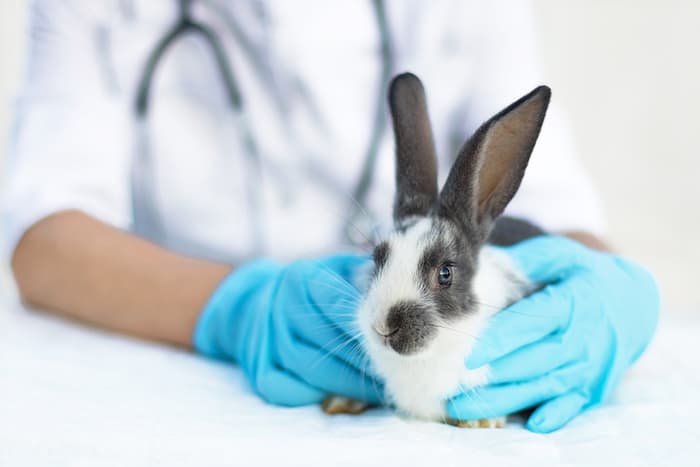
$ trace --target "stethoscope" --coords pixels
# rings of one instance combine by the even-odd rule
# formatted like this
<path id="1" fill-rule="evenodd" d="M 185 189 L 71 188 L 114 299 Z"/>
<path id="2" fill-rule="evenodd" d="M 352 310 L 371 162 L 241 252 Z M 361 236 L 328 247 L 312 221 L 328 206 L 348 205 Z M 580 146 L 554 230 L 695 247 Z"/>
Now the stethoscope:
<path id="1" fill-rule="evenodd" d="M 134 197 L 148 202 L 134 211 L 135 225 L 143 228 L 146 236 L 159 236 L 164 234 L 155 205 L 152 181 L 146 179 L 153 169 L 148 144 L 146 125 L 149 109 L 151 87 L 156 69 L 165 53 L 179 38 L 191 32 L 201 37 L 212 52 L 227 95 L 227 100 L 247 153 L 249 167 L 256 172 L 255 176 L 247 177 L 248 185 L 246 190 L 248 197 L 250 222 L 253 230 L 254 250 L 262 250 L 263 229 L 261 202 L 255 181 L 260 180 L 260 152 L 245 113 L 245 103 L 237 82 L 231 63 L 224 52 L 219 36 L 215 31 L 192 16 L 192 0 L 179 0 L 178 20 L 157 43 L 147 59 L 143 74 L 138 84 L 135 110 L 138 124 L 137 151 L 138 156 L 132 174 Z M 391 76 L 394 61 L 392 51 L 390 33 L 383 0 L 371 0 L 380 36 L 382 62 L 377 101 L 369 141 L 359 179 L 348 199 L 348 214 L 344 223 L 342 236 L 353 245 L 364 245 L 373 240 L 369 237 L 376 235 L 377 224 L 366 205 L 367 196 L 371 187 L 377 155 L 386 124 L 384 92 Z"/>

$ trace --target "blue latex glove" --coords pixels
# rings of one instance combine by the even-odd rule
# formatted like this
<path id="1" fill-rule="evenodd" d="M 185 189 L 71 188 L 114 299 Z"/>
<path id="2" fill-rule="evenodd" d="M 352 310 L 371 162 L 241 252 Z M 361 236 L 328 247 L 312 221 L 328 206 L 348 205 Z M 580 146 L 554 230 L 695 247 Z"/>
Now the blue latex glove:
<path id="1" fill-rule="evenodd" d="M 448 414 L 457 419 L 479 419 L 505 415 L 539 405 L 527 422 L 528 430 L 544 433 L 559 429 L 584 410 L 603 401 L 617 385 L 623 373 L 641 354 L 653 335 L 659 315 L 659 296 L 656 284 L 650 273 L 638 265 L 614 255 L 594 251 L 564 237 L 538 237 L 504 249 L 533 281 L 547 286 L 507 308 L 493 317 L 466 362 L 468 368 L 477 368 L 486 364 L 491 364 L 491 378 L 488 385 L 456 397 L 448 402 Z"/>
<path id="2" fill-rule="evenodd" d="M 200 316 L 193 339 L 196 351 L 211 357 L 235 361 L 239 364 L 256 393 L 269 402 L 280 405 L 295 406 L 318 403 L 331 393 L 377 404 L 382 390 L 366 372 L 367 361 L 358 344 L 359 332 L 354 330 L 354 315 L 361 294 L 350 281 L 357 269 L 370 261 L 365 257 L 339 255 L 316 260 L 297 261 L 285 266 L 265 260 L 259 260 L 238 268 L 219 285 Z"/>

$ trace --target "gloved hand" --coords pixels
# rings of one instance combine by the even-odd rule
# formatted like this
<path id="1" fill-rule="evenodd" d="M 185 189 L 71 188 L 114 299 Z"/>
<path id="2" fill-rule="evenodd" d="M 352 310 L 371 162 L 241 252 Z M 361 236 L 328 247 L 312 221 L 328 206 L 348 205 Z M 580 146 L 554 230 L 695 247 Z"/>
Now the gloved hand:
<path id="1" fill-rule="evenodd" d="M 488 385 L 455 397 L 447 403 L 450 417 L 465 420 L 501 416 L 539 405 L 529 418 L 526 427 L 531 431 L 545 433 L 561 428 L 579 413 L 603 401 L 617 385 L 623 373 L 641 354 L 653 335 L 659 315 L 659 296 L 656 284 L 650 273 L 638 265 L 614 255 L 594 251 L 563 237 L 548 236 L 535 238 L 504 249 L 531 279 L 545 287 L 495 315 L 478 340 L 466 363 L 468 368 L 477 368 L 486 364 L 491 364 L 491 378 Z"/>
<path id="2" fill-rule="evenodd" d="M 381 388 L 365 371 L 368 362 L 359 345 L 359 331 L 354 330 L 354 315 L 361 295 L 351 281 L 356 269 L 369 262 L 369 258 L 347 255 L 340 255 L 314 260 L 297 261 L 285 266 L 265 260 L 259 260 L 238 268 L 221 283 L 210 299 L 198 321 L 193 339 L 195 350 L 207 356 L 235 361 L 239 364 L 256 393 L 269 402 L 280 405 L 295 406 L 319 403 L 329 394 L 341 395 L 375 404 L 379 402 Z"/>

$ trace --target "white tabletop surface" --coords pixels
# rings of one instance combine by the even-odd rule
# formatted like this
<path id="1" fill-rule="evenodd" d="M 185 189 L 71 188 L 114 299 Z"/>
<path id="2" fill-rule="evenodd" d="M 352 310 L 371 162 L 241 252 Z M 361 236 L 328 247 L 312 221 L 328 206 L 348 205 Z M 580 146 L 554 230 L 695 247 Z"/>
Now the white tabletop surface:
<path id="1" fill-rule="evenodd" d="M 324 416 L 317 407 L 287 409 L 266 405 L 251 393 L 236 367 L 210 361 L 181 351 L 108 334 L 39 313 L 24 310 L 8 299 L 0 312 L 0 466 L 162 466 L 335 465 L 361 466 L 378 465 L 492 466 L 496 465 L 541 466 L 558 465 L 700 466 L 700 319 L 663 320 L 651 349 L 628 374 L 612 401 L 579 417 L 566 428 L 551 435 L 532 435 L 516 422 L 501 430 L 459 429 L 439 424 L 403 420 L 387 410 L 373 410 L 360 417 Z"/>

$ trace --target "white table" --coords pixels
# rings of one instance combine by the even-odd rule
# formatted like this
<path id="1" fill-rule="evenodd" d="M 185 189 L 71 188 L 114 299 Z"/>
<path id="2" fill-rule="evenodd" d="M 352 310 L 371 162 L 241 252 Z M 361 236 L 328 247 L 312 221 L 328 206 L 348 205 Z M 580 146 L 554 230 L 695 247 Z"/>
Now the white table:
<path id="1" fill-rule="evenodd" d="M 379 465 L 492 466 L 496 465 L 543 466 L 568 464 L 585 466 L 614 465 L 700 466 L 700 430 L 697 423 L 700 413 L 700 320 L 684 321 L 663 320 L 651 349 L 627 375 L 612 402 L 585 414 L 557 433 L 536 436 L 515 423 L 502 430 L 468 430 L 438 424 L 402 420 L 387 410 L 375 410 L 359 417 L 325 417 L 317 407 L 286 409 L 266 405 L 251 394 L 237 369 L 176 350 L 112 335 L 35 312 L 26 312 L 11 302 L 0 313 L 0 466 L 114 466 L 335 465 L 362 466 Z"/>

